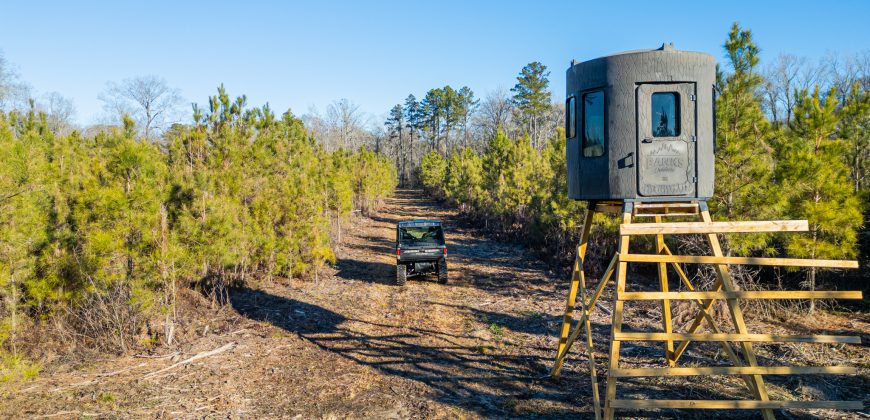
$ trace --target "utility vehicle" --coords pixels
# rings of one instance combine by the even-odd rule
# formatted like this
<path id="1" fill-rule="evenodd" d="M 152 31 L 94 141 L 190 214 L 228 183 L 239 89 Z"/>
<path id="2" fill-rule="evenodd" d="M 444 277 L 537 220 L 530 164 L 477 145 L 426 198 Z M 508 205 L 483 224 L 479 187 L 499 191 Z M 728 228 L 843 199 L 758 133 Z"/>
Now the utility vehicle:
<path id="1" fill-rule="evenodd" d="M 441 222 L 436 220 L 410 220 L 397 223 L 396 256 L 396 285 L 404 285 L 408 277 L 430 273 L 437 273 L 438 282 L 444 284 L 448 282 L 447 263 L 447 251 Z"/>

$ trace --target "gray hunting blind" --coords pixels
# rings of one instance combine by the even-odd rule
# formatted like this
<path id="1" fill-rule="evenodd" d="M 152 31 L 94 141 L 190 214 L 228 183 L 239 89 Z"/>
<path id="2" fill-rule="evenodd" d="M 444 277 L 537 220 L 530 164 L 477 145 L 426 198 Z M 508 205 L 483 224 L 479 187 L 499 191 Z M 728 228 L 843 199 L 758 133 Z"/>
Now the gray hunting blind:
<path id="1" fill-rule="evenodd" d="M 863 299 L 862 291 L 740 291 L 730 274 L 730 265 L 858 268 L 858 261 L 725 256 L 717 234 L 807 232 L 810 228 L 807 220 L 749 221 L 713 221 L 706 201 L 713 195 L 714 167 L 714 99 L 715 63 L 712 55 L 676 50 L 667 43 L 659 49 L 627 52 L 573 64 L 567 72 L 566 119 L 568 185 L 569 198 L 589 201 L 580 235 L 552 375 L 557 377 L 574 342 L 584 343 L 589 369 L 595 418 L 614 419 L 616 409 L 760 409 L 764 419 L 774 419 L 774 409 L 818 409 L 863 410 L 863 401 L 795 401 L 770 399 L 763 377 L 768 375 L 857 374 L 854 366 L 759 366 L 752 343 L 861 343 L 860 336 L 794 335 L 750 333 L 739 302 L 744 299 Z M 710 400 L 631 399 L 617 393 L 617 382 L 624 377 L 737 376 L 745 382 L 748 399 Z M 596 286 L 587 288 L 584 261 L 595 213 L 619 215 L 618 248 Z M 608 363 L 602 407 L 599 391 L 594 340 L 590 319 L 609 283 L 614 283 Z M 625 305 L 637 301 L 659 301 L 662 315 L 660 331 L 623 331 Z M 621 342 L 663 341 L 663 364 L 620 364 Z M 718 342 L 732 365 L 679 366 L 680 360 L 692 342 Z M 665 235 L 701 235 L 709 245 L 709 255 L 680 255 L 670 251 Z M 629 280 L 629 264 L 656 264 L 660 288 L 655 291 L 636 291 L 635 279 Z M 673 328 L 671 300 L 693 302 L 698 311 L 690 327 L 679 333 Z M 687 263 L 713 265 L 716 281 L 709 290 L 698 289 L 683 267 Z M 655 252 L 639 253 L 629 245 L 632 237 L 655 236 Z M 709 315 L 715 301 L 725 301 L 731 325 Z M 672 291 L 669 276 L 677 274 L 680 291 Z M 572 322 L 576 307 L 579 311 L 577 322 Z M 694 218 L 701 221 L 668 221 Z"/>
<path id="2" fill-rule="evenodd" d="M 664 44 L 660 49 L 631 51 L 573 64 L 567 71 L 566 118 L 568 179 L 569 198 L 584 200 L 609 200 L 678 201 L 704 199 L 712 196 L 714 173 L 714 110 L 715 59 L 709 54 L 675 50 L 671 44 Z"/>

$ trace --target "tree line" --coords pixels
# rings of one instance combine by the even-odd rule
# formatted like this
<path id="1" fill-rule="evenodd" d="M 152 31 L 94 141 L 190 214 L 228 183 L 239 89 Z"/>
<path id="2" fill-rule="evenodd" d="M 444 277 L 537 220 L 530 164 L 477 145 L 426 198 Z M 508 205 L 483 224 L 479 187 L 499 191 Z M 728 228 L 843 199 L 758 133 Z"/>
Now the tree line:
<path id="1" fill-rule="evenodd" d="M 172 343 L 179 323 L 178 302 L 180 289 L 198 289 L 219 305 L 227 300 L 227 287 L 267 281 L 276 277 L 313 278 L 324 265 L 336 262 L 333 247 L 340 237 L 342 224 L 355 208 L 368 212 L 393 190 L 397 176 L 390 160 L 367 149 L 325 151 L 301 120 L 288 111 L 278 116 L 267 106 L 249 108 L 243 95 L 232 99 L 221 86 L 205 107 L 195 106 L 192 125 L 175 124 L 164 132 L 159 142 L 145 138 L 131 117 L 125 117 L 122 124 L 87 136 L 76 130 L 61 134 L 52 130 L 47 114 L 38 110 L 0 112 L 0 316 L 0 354 L 4 359 L 39 349 L 42 342 L 56 340 L 87 348 L 121 352 L 151 342 Z"/>
<path id="2" fill-rule="evenodd" d="M 383 151 L 392 156 L 399 171 L 401 184 L 418 181 L 417 172 L 422 158 L 426 153 L 435 152 L 445 158 L 456 150 L 471 149 L 481 152 L 486 148 L 486 140 L 495 136 L 499 129 L 515 136 L 528 132 L 533 146 L 539 150 L 544 147 L 545 139 L 553 135 L 563 119 L 564 105 L 552 103 L 547 67 L 539 62 L 533 62 L 523 67 L 510 96 L 503 88 L 491 92 L 483 99 L 477 98 L 472 90 L 466 86 L 456 89 L 449 85 L 428 90 L 420 101 L 414 94 L 409 94 L 403 102 L 394 106 L 384 122 Z"/>
<path id="3" fill-rule="evenodd" d="M 867 199 L 870 188 L 867 181 L 870 153 L 870 67 L 851 66 L 848 78 L 835 71 L 807 86 L 783 85 L 789 78 L 767 76 L 759 69 L 760 51 L 750 32 L 734 24 L 724 45 L 726 64 L 717 71 L 716 130 L 717 145 L 715 194 L 710 203 L 714 218 L 722 220 L 808 219 L 810 228 L 808 235 L 743 235 L 726 238 L 727 253 L 778 255 L 832 259 L 856 258 L 859 250 L 859 238 L 864 237 L 862 267 L 867 267 L 867 233 L 863 216 L 868 210 Z M 434 150 L 422 157 L 419 172 L 422 184 L 434 194 L 451 201 L 498 232 L 520 238 L 558 258 L 567 258 L 576 239 L 576 228 L 584 214 L 585 203 L 566 199 L 565 130 L 557 129 L 537 148 L 533 141 L 534 125 L 529 123 L 513 134 L 501 128 L 486 138 L 484 148 L 460 147 L 445 155 Z M 811 267 L 800 274 L 800 285 L 811 290 L 816 287 L 817 270 Z M 528 68 L 519 73 L 517 93 L 530 81 Z M 787 102 L 779 96 L 771 103 L 771 89 L 790 96 Z M 750 272 L 745 281 L 756 281 L 758 272 Z M 598 223 L 596 229 L 613 229 L 612 225 Z M 521 100 L 513 98 L 514 107 L 522 111 Z"/>

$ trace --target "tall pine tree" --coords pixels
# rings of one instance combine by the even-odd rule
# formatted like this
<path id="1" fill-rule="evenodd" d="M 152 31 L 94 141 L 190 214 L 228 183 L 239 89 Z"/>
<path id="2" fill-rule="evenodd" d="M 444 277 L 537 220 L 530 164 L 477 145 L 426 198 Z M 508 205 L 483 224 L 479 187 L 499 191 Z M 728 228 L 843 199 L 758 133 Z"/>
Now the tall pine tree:
<path id="1" fill-rule="evenodd" d="M 721 88 L 721 94 L 716 101 L 716 142 L 715 171 L 716 177 L 715 194 L 711 201 L 712 210 L 717 218 L 728 220 L 763 220 L 776 215 L 780 207 L 780 185 L 775 184 L 773 178 L 774 157 L 771 143 L 775 132 L 764 115 L 757 92 L 763 80 L 758 73 L 759 51 L 749 30 L 743 30 L 734 22 L 724 47 L 732 73 L 726 75 L 721 72 L 717 74 L 718 83 Z M 727 252 L 744 252 L 765 249 L 769 242 L 769 235 L 736 235 L 729 238 Z"/>
<path id="2" fill-rule="evenodd" d="M 845 151 L 844 142 L 835 136 L 839 122 L 837 108 L 836 89 L 832 88 L 823 98 L 817 86 L 811 96 L 805 91 L 800 92 L 789 135 L 783 149 L 777 170 L 777 176 L 787 188 L 787 213 L 792 218 L 808 220 L 810 230 L 808 235 L 788 235 L 785 239 L 786 247 L 790 254 L 800 257 L 835 259 L 854 258 L 856 248 L 856 231 L 862 221 L 859 201 L 849 180 L 849 168 L 842 159 Z M 812 267 L 807 269 L 804 287 L 815 291 L 817 268 Z M 815 310 L 815 301 L 810 301 L 810 311 Z"/>

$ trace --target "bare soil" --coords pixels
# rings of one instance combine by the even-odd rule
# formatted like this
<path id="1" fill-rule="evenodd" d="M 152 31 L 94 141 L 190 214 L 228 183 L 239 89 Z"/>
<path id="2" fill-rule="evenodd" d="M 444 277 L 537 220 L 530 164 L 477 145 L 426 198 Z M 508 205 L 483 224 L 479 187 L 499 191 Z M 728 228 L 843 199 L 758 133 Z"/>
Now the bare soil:
<path id="1" fill-rule="evenodd" d="M 314 280 L 286 280 L 230 291 L 229 304 L 220 309 L 192 290 L 184 291 L 185 321 L 179 328 L 180 344 L 130 356 L 53 361 L 33 380 L 0 388 L 0 417 L 69 418 L 89 417 L 278 418 L 368 418 L 591 417 L 590 385 L 586 357 L 576 345 L 559 380 L 549 379 L 569 278 L 555 273 L 521 245 L 493 241 L 455 212 L 415 191 L 399 190 L 374 217 L 357 217 L 344 229 L 336 266 Z M 861 345 L 756 345 L 761 365 L 847 365 L 861 368 L 858 376 L 767 377 L 771 399 L 864 400 L 866 408 L 870 392 L 868 349 L 870 326 L 867 314 L 821 313 L 811 318 L 797 313 L 777 321 L 750 320 L 750 332 L 860 334 Z M 449 252 L 450 284 L 438 285 L 434 276 L 413 277 L 405 287 L 393 286 L 395 222 L 412 218 L 444 219 Z M 658 378 L 619 381 L 620 398 L 715 399 L 750 398 L 739 378 L 718 377 L 714 379 Z M 621 352 L 625 366 L 662 366 L 662 343 L 624 343 Z M 611 301 L 608 292 L 593 317 L 599 374 L 605 372 Z M 662 314 L 657 303 L 627 305 L 627 330 L 658 331 Z M 705 417 L 739 418 L 759 415 L 755 412 L 667 411 L 617 412 L 632 417 L 700 418 Z M 728 364 L 714 343 L 692 345 L 680 363 L 689 366 Z M 867 409 L 861 413 L 814 410 L 776 412 L 782 418 L 867 418 Z M 175 366 L 198 354 L 217 349 L 225 351 Z M 650 286 L 630 284 L 629 289 L 642 290 Z"/>

